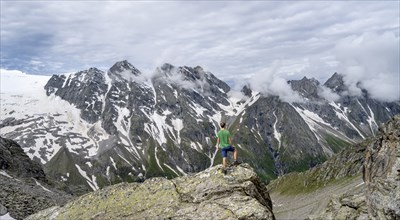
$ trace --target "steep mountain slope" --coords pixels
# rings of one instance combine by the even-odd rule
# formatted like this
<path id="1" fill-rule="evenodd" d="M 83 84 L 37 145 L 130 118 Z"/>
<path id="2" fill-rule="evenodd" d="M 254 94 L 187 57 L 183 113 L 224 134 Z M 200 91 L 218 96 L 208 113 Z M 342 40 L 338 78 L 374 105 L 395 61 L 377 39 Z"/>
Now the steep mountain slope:
<path id="1" fill-rule="evenodd" d="M 400 102 L 381 102 L 369 98 L 367 90 L 361 97 L 346 96 L 346 88 L 341 75 L 335 74 L 322 87 L 317 80 L 305 78 L 288 82 L 303 99 L 293 103 L 284 102 L 279 97 L 265 96 L 247 86 L 240 92 L 232 91 L 228 85 L 200 67 L 176 67 L 170 64 L 165 64 L 155 70 L 151 76 L 143 74 L 127 61 L 116 62 L 107 72 L 92 68 L 72 74 L 55 75 L 50 78 L 24 75 L 2 74 L 2 83 L 16 84 L 13 80 L 24 81 L 29 87 L 19 91 L 8 91 L 2 86 L 0 131 L 3 136 L 17 141 L 29 156 L 45 165 L 45 172 L 55 178 L 75 187 L 76 192 L 83 192 L 123 181 L 140 181 L 153 176 L 173 177 L 203 170 L 222 160 L 215 145 L 215 137 L 221 120 L 227 121 L 234 136 L 234 143 L 238 148 L 240 160 L 250 163 L 263 179 L 271 179 L 291 171 L 302 171 L 321 163 L 343 148 L 374 134 L 378 125 L 400 111 Z M 327 100 L 325 93 L 330 88 L 337 95 L 335 101 Z"/>
<path id="2" fill-rule="evenodd" d="M 13 218 L 17 219 L 21 219 L 29 215 L 51 206 L 65 204 L 72 196 L 55 188 L 51 181 L 49 181 L 39 163 L 31 160 L 24 152 L 20 146 L 12 140 L 6 139 L 0 137 L 0 204 L 1 210 L 0 215 L 0 219 L 7 218 L 3 216 L 7 214 Z"/>
<path id="3" fill-rule="evenodd" d="M 335 73 L 322 87 L 316 79 L 307 79 L 288 81 L 294 91 L 298 92 L 303 98 L 293 103 L 282 102 L 277 96 L 261 97 L 252 105 L 246 108 L 243 114 L 239 115 L 232 129 L 237 137 L 238 145 L 255 152 L 253 157 L 263 161 L 263 168 L 259 168 L 259 164 L 252 164 L 259 173 L 264 173 L 269 177 L 295 171 L 303 171 L 320 163 L 341 150 L 370 136 L 375 135 L 378 125 L 388 120 L 394 115 L 400 113 L 400 107 L 399 102 L 382 102 L 370 98 L 367 91 L 363 90 L 363 95 L 358 97 L 347 96 L 343 91 L 346 87 L 343 81 L 343 76 Z M 336 96 L 336 101 L 326 100 L 326 90 L 330 91 L 330 96 Z M 338 93 L 331 92 L 336 90 Z"/>

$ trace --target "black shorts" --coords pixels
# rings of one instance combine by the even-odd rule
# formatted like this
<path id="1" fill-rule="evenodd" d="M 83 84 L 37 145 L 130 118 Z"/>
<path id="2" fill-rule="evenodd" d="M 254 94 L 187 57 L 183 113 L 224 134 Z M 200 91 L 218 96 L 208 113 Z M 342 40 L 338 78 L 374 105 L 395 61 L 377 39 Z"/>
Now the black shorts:
<path id="1" fill-rule="evenodd" d="M 228 151 L 234 152 L 235 150 L 235 148 L 231 146 L 226 146 L 228 147 L 225 147 L 221 149 L 222 157 L 224 158 L 228 157 L 227 156 Z"/>

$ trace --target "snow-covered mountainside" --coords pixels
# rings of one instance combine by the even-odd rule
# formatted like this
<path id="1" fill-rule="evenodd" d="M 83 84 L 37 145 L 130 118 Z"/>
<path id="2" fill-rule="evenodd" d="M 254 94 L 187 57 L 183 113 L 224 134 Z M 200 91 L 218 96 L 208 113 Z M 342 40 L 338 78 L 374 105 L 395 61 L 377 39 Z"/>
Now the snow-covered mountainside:
<path id="1" fill-rule="evenodd" d="M 93 68 L 75 73 L 47 77 L 1 71 L 1 113 L 0 128 L 1 136 L 13 139 L 19 143 L 30 157 L 43 163 L 47 174 L 76 187 L 96 189 L 103 186 L 122 181 L 138 181 L 150 176 L 176 176 L 199 171 L 220 162 L 221 158 L 215 145 L 220 120 L 228 121 L 241 159 L 251 164 L 263 178 L 269 179 L 294 170 L 303 170 L 322 162 L 334 153 L 352 143 L 374 134 L 378 125 L 400 112 L 399 102 L 388 103 L 370 99 L 366 90 L 362 97 L 352 97 L 345 95 L 346 88 L 340 74 L 335 74 L 322 87 L 317 80 L 307 78 L 289 83 L 305 100 L 297 103 L 282 102 L 278 97 L 265 97 L 246 86 L 240 91 L 232 91 L 228 85 L 200 67 L 177 67 L 167 64 L 159 67 L 151 77 L 146 76 L 127 61 L 116 62 L 107 72 Z M 327 101 L 320 93 L 328 88 L 341 97 L 335 101 Z"/>

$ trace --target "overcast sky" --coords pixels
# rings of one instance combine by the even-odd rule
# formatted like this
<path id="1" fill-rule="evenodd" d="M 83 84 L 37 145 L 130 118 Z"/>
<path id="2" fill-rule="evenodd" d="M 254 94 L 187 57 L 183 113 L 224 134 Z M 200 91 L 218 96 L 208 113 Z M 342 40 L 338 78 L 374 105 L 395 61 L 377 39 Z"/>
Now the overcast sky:
<path id="1" fill-rule="evenodd" d="M 219 1 L 186 2 L 182 1 L 110 1 L 106 2 L 94 1 L 1 1 L 1 63 L 3 69 L 17 69 L 28 73 L 49 74 L 78 71 L 91 67 L 96 67 L 106 70 L 118 61 L 126 59 L 141 71 L 147 73 L 166 62 L 179 66 L 201 66 L 223 80 L 244 82 L 243 79 L 255 81 L 253 77 L 262 78 L 259 83 L 267 83 L 273 79 L 299 79 L 303 76 L 314 77 L 323 82 L 337 71 L 345 74 L 349 85 L 362 81 L 364 86 L 376 91 L 376 97 L 399 99 L 399 21 L 400 23 L 399 1 L 358 1 L 354 2 L 322 1 L 283 2 L 267 1 Z M 384 91 L 377 87 L 376 81 L 385 86 Z"/>

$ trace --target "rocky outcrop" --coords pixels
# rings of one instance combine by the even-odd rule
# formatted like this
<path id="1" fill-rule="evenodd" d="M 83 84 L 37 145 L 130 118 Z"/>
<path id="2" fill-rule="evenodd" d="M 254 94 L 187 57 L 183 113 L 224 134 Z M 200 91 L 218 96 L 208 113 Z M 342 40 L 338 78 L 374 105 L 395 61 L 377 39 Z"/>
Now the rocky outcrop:
<path id="1" fill-rule="evenodd" d="M 338 196 L 333 196 L 330 201 L 323 215 L 317 216 L 310 216 L 306 219 L 324 220 L 325 219 L 368 219 L 368 215 L 365 201 L 365 197 L 363 193 L 351 193 Z"/>
<path id="2" fill-rule="evenodd" d="M 400 115 L 396 115 L 385 127 L 380 128 L 381 136 L 368 147 L 364 164 L 364 179 L 366 187 L 366 201 L 368 208 L 368 213 L 371 218 L 384 219 L 400 219 Z"/>
<path id="3" fill-rule="evenodd" d="M 383 126 L 379 130 L 379 134 L 374 138 L 365 142 L 367 145 L 363 162 L 363 178 L 364 182 L 362 190 L 355 189 L 350 193 L 337 197 L 332 198 L 325 211 L 317 217 L 308 217 L 311 219 L 400 219 L 400 128 L 400 115 L 397 115 Z"/>
<path id="4" fill-rule="evenodd" d="M 163 178 L 151 178 L 142 183 L 123 183 L 108 187 L 92 193 L 87 194 L 61 207 L 53 207 L 28 217 L 28 219 L 46 219 L 50 218 L 71 219 L 129 219 L 133 218 L 138 219 L 275 219 L 272 210 L 272 204 L 267 189 L 250 166 L 245 163 L 233 168 L 225 175 L 219 172 L 220 165 L 208 169 L 195 175 L 188 175 L 170 180 Z"/>
<path id="5" fill-rule="evenodd" d="M 39 163 L 30 160 L 28 156 L 23 151 L 21 147 L 14 141 L 0 137 L 0 220 L 5 213 L 16 219 L 21 219 L 29 215 L 54 205 L 63 205 L 72 197 L 63 192 L 51 186 L 51 182 L 47 179 L 45 174 Z"/>

